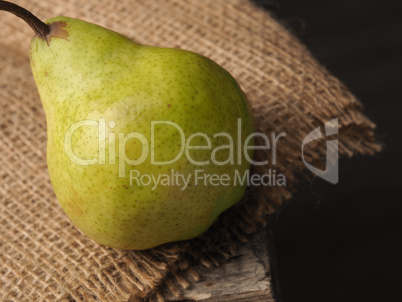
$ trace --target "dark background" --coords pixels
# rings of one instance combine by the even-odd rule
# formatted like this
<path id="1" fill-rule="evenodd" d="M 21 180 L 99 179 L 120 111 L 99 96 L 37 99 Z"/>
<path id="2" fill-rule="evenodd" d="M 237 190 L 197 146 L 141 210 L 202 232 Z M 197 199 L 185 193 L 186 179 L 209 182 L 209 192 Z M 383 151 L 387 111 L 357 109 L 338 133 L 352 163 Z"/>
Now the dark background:
<path id="1" fill-rule="evenodd" d="M 340 160 L 339 184 L 332 185 L 318 178 L 313 181 L 301 183 L 298 191 L 273 225 L 278 278 L 283 302 L 317 301 L 322 302 L 337 301 L 401 301 L 402 243 L 401 228 L 402 146 L 401 142 L 402 122 L 402 12 L 402 6 L 399 1 L 342 0 L 336 1 L 254 0 L 271 12 L 295 34 L 311 51 L 320 62 L 349 87 L 365 106 L 365 112 L 378 126 L 378 136 L 385 149 L 376 156 Z"/>

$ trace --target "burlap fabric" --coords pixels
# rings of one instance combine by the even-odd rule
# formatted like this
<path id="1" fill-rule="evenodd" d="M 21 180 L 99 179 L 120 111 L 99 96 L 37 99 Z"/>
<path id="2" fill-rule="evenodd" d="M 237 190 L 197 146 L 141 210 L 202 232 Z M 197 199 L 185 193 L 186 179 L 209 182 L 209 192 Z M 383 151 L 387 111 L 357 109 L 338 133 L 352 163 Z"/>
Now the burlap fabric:
<path id="1" fill-rule="evenodd" d="M 54 0 L 15 1 L 43 19 L 61 15 L 83 19 L 109 28 L 131 37 L 141 43 L 188 49 L 206 55 L 222 65 L 236 77 L 252 103 L 257 130 L 267 133 L 287 132 L 286 143 L 278 151 L 276 169 L 286 175 L 288 185 L 284 187 L 250 188 L 241 204 L 226 212 L 212 228 L 200 238 L 186 242 L 170 244 L 147 251 L 121 251 L 100 246 L 82 234 L 72 225 L 59 206 L 49 181 L 46 163 L 46 126 L 45 117 L 30 69 L 28 54 L 29 40 L 34 35 L 27 25 L 11 14 L 0 12 L 0 190 L 0 301 L 122 301 L 146 299 L 163 299 L 159 288 L 166 285 L 173 294 L 180 295 L 180 288 L 188 286 L 188 278 L 199 279 L 198 265 L 212 266 L 235 254 L 237 244 L 247 241 L 247 237 L 266 224 L 267 215 L 276 211 L 291 195 L 292 187 L 299 177 L 311 175 L 302 163 L 300 148 L 304 137 L 314 128 L 335 117 L 339 118 L 339 147 L 341 155 L 372 154 L 380 149 L 373 135 L 374 124 L 361 113 L 362 106 L 346 88 L 317 62 L 300 42 L 266 12 L 245 0 L 225 0 L 189 1 L 170 0 L 136 1 L 77 0 L 71 1 Z M 306 154 L 306 160 L 322 159 L 325 155 L 325 146 L 318 145 Z M 270 158 L 270 153 L 260 154 L 256 156 Z"/>

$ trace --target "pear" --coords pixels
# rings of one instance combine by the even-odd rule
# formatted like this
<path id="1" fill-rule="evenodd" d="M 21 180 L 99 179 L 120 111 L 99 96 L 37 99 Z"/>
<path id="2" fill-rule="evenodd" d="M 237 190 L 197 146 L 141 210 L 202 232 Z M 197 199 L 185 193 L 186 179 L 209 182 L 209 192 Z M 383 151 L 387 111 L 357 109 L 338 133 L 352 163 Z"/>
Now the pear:
<path id="1" fill-rule="evenodd" d="M 253 152 L 253 120 L 249 103 L 235 79 L 225 70 L 210 59 L 190 51 L 141 45 L 118 33 L 81 20 L 65 17 L 52 18 L 44 23 L 21 7 L 0 0 L 0 8 L 11 12 L 24 19 L 35 31 L 30 48 L 30 59 L 32 71 L 46 115 L 47 129 L 47 161 L 50 179 L 59 203 L 72 222 L 85 234 L 100 244 L 114 248 L 139 250 L 151 248 L 165 243 L 193 238 L 205 232 L 220 214 L 238 202 L 245 193 L 248 173 Z"/>

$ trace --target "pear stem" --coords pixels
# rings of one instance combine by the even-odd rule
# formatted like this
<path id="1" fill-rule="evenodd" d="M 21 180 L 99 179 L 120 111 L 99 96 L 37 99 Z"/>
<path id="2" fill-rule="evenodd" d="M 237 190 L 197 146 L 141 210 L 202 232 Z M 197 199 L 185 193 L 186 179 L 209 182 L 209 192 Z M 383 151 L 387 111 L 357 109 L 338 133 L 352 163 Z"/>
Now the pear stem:
<path id="1" fill-rule="evenodd" d="M 50 33 L 50 29 L 48 25 L 47 25 L 30 12 L 27 10 L 13 3 L 12 3 L 5 1 L 0 1 L 0 10 L 8 11 L 9 12 L 19 17 L 25 21 L 34 31 L 36 35 L 44 37 Z"/>

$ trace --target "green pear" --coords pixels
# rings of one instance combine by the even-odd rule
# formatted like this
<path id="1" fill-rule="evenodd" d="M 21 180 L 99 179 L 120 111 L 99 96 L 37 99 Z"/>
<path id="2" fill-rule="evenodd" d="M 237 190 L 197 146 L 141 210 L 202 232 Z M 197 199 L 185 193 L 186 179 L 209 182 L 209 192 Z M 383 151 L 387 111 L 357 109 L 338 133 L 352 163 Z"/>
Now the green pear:
<path id="1" fill-rule="evenodd" d="M 51 182 L 60 205 L 71 220 L 81 231 L 100 244 L 119 249 L 148 249 L 165 243 L 193 238 L 205 232 L 219 215 L 240 200 L 245 192 L 247 184 L 244 178 L 249 170 L 253 151 L 253 121 L 249 103 L 236 81 L 228 72 L 210 59 L 190 51 L 141 45 L 118 33 L 84 21 L 65 17 L 55 17 L 43 23 L 34 16 L 20 13 L 14 5 L 11 12 L 25 19 L 37 33 L 31 42 L 30 57 L 32 71 L 46 115 L 48 140 L 47 149 L 47 162 Z"/>

